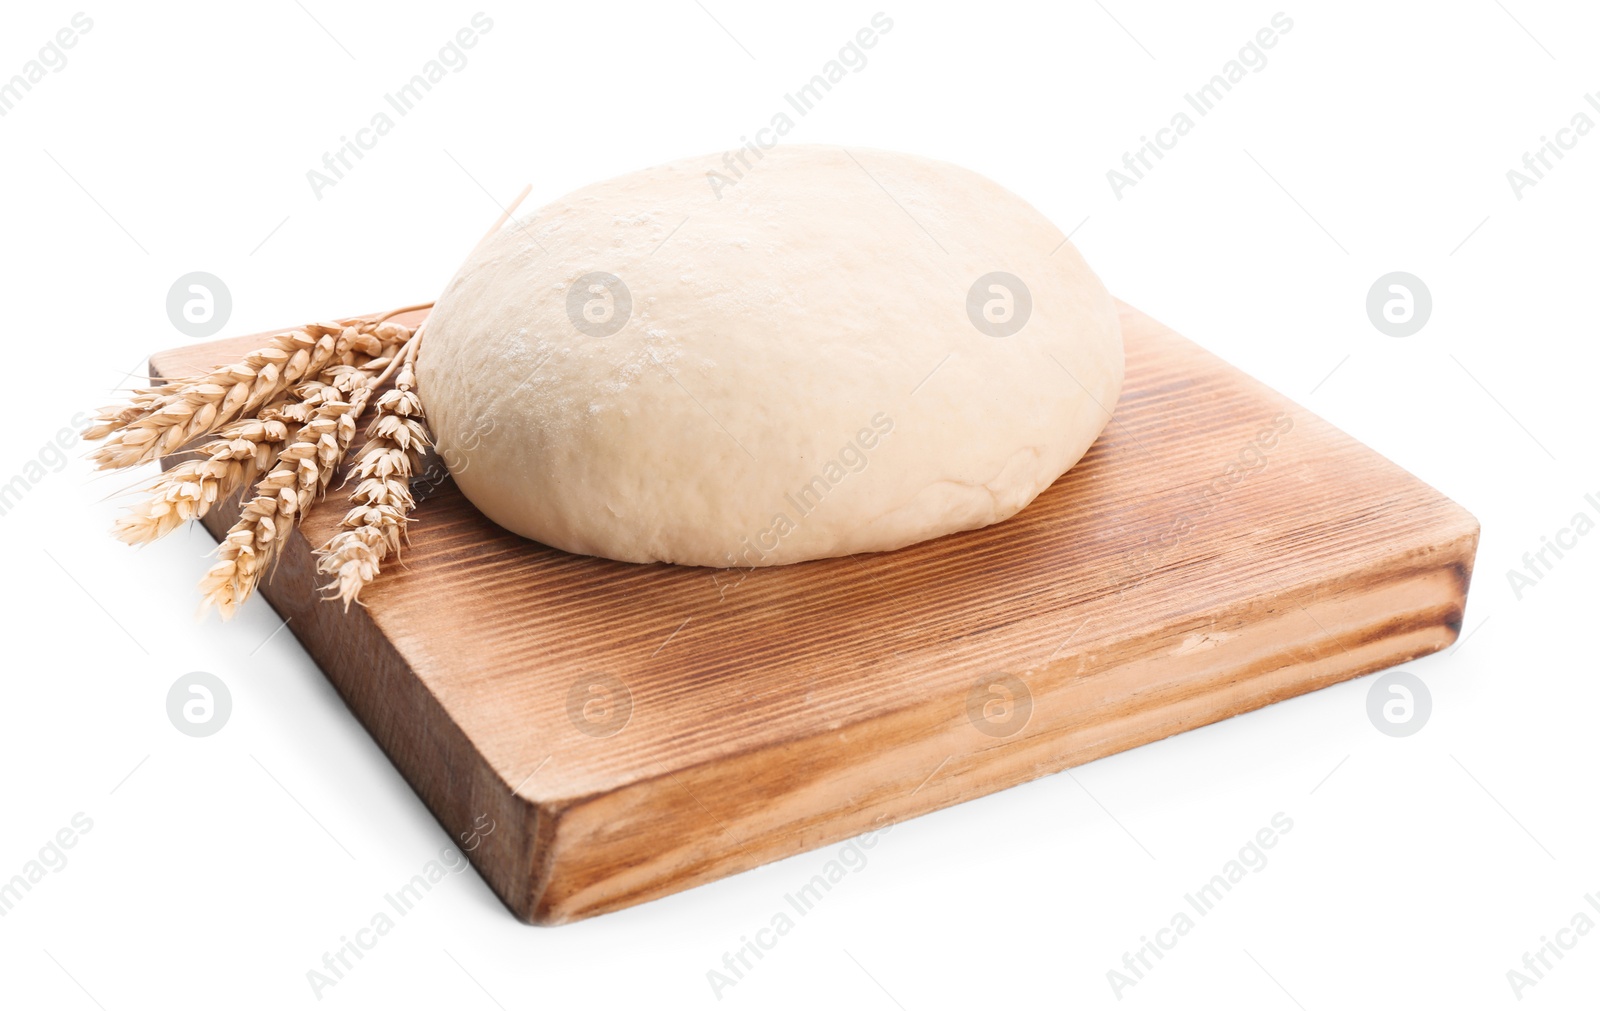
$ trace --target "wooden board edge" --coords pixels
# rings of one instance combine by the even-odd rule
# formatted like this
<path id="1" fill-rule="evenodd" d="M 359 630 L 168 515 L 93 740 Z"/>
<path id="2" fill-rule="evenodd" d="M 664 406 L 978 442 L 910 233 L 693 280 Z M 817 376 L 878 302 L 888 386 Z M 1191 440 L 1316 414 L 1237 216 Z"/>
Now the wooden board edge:
<path id="1" fill-rule="evenodd" d="M 302 645 L 358 721 L 494 893 L 522 920 L 529 916 L 517 898 L 530 892 L 529 878 L 538 860 L 538 840 L 546 818 L 538 804 L 520 796 L 497 771 L 367 614 L 339 615 L 337 606 L 320 598 L 312 546 L 298 528 L 285 546 L 272 578 L 259 592 Z M 201 522 L 219 541 L 237 516 L 237 505 L 217 509 Z"/>
<path id="2" fill-rule="evenodd" d="M 1290 641 L 1316 644 L 1311 659 L 1280 663 L 1256 659 L 1230 666 L 1222 649 L 1194 655 L 1213 667 L 1206 691 L 1193 691 L 1193 673 L 1170 673 L 1172 702 L 1130 713 L 1136 725 L 1119 735 L 1103 735 L 1062 754 L 1057 740 L 1073 733 L 1067 730 L 1001 743 L 980 738 L 949 698 L 822 732 L 806 740 L 781 742 L 700 764 L 549 808 L 540 866 L 530 880 L 528 921 L 542 926 L 567 923 L 644 902 L 927 813 L 1444 649 L 1458 639 L 1477 539 L 1476 530 L 1465 530 L 1424 563 L 1373 586 L 1358 573 L 1339 583 L 1311 582 L 1282 591 L 1282 604 L 1323 609 L 1322 618 L 1307 617 Z M 726 840 L 764 812 L 761 796 L 783 803 L 787 794 L 851 794 L 874 789 L 924 795 L 914 803 L 867 804 L 850 811 L 811 811 L 768 832 Z M 651 827 L 663 841 L 659 867 L 607 863 L 606 842 L 654 807 L 668 812 L 670 824 Z M 1014 766 L 978 789 L 941 789 L 937 783 L 901 782 L 904 768 L 971 776 L 1008 761 Z M 1357 642 L 1329 606 L 1358 602 L 1365 596 L 1372 600 L 1371 626 L 1377 638 Z M 1181 621 L 1135 645 L 1137 665 L 1193 634 L 1192 623 Z M 749 795 L 751 816 L 709 818 L 700 796 Z M 1431 578 L 1430 597 L 1415 601 L 1408 616 L 1396 617 L 1392 595 L 1408 593 Z M 1049 665 L 1057 677 L 1077 678 L 1091 658 L 1072 652 Z M 868 738 L 879 743 L 868 766 L 860 764 L 861 750 L 841 743 Z M 756 765 L 776 772 L 759 784 L 750 775 Z M 1049 672 L 1022 671 L 1032 681 Z M 1002 755 L 1029 752 L 1020 762 Z"/>

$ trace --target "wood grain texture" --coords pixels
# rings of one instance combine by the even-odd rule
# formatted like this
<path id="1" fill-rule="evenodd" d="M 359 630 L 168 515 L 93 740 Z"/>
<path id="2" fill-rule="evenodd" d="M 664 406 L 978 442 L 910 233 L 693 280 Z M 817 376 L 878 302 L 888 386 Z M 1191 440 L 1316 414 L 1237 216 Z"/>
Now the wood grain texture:
<path id="1" fill-rule="evenodd" d="M 445 479 L 418 507 L 403 570 L 385 572 L 350 613 L 317 599 L 310 546 L 326 542 L 344 509 L 338 500 L 314 511 L 263 593 L 454 839 L 494 824 L 468 856 L 513 913 L 534 923 L 561 923 L 632 905 L 1430 653 L 1458 636 L 1478 535 L 1474 518 L 1414 476 L 1132 308 L 1122 305 L 1128 378 L 1112 422 L 1086 458 L 1013 520 L 892 552 L 745 571 L 628 564 L 564 553 L 511 535 L 485 520 Z M 240 338 L 153 355 L 153 375 L 182 375 L 242 355 L 255 339 Z M 205 521 L 215 535 L 236 515 L 227 508 Z"/>

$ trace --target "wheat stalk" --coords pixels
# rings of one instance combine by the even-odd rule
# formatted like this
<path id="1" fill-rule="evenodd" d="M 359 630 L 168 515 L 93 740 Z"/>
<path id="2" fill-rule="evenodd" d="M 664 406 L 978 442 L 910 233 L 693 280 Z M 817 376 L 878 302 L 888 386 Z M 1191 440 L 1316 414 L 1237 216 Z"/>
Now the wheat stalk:
<path id="1" fill-rule="evenodd" d="M 323 401 L 327 372 L 262 409 L 257 417 L 238 420 L 219 429 L 214 440 L 198 448 L 204 459 L 185 461 L 167 470 L 143 489 L 146 497 L 117 519 L 112 530 L 122 541 L 134 545 L 155 541 L 188 521 L 203 517 L 216 503 L 241 490 L 272 469 L 282 448 L 309 418 L 312 410 Z M 401 345 L 392 342 L 410 339 L 411 329 L 385 322 L 372 333 L 361 333 L 339 361 L 370 376 L 386 368 Z"/>
<path id="2" fill-rule="evenodd" d="M 368 441 L 357 457 L 353 474 L 359 481 L 350 501 L 354 504 L 341 521 L 341 530 L 318 551 L 318 572 L 335 577 L 322 588 L 343 601 L 345 609 L 379 573 L 381 564 L 390 553 L 398 555 L 414 501 L 409 484 L 429 440 L 421 401 L 415 391 L 414 356 L 418 341 L 414 340 L 401 352 L 394 387 L 379 398 L 367 433 Z"/>
<path id="3" fill-rule="evenodd" d="M 85 432 L 85 438 L 106 440 L 90 457 L 100 469 L 111 469 L 137 465 L 174 452 L 244 414 L 257 410 L 300 381 L 315 376 L 348 350 L 360 331 L 354 326 L 341 328 L 331 324 L 313 324 L 303 329 L 275 336 L 269 344 L 236 363 L 216 370 L 195 381 L 172 384 L 172 390 L 140 391 L 131 407 L 140 412 L 127 421 L 130 409 L 107 417 L 111 410 L 101 412 L 102 421 Z"/>
<path id="4" fill-rule="evenodd" d="M 150 543 L 189 521 L 204 516 L 216 502 L 247 486 L 274 466 L 281 450 L 300 426 L 286 419 L 281 411 L 267 410 L 262 417 L 238 421 L 219 431 L 217 439 L 199 448 L 205 459 L 182 462 L 166 471 L 144 489 L 147 498 L 133 506 L 115 522 L 113 530 L 118 538 L 131 545 Z"/>
<path id="5" fill-rule="evenodd" d="M 240 518 L 219 545 L 218 559 L 200 583 L 204 606 L 216 606 L 226 619 L 252 594 L 298 521 L 325 490 L 355 435 L 357 420 L 373 389 L 364 371 L 340 365 L 331 371 L 330 380 L 313 392 L 319 398 L 302 427 L 280 452 L 276 464 L 258 484 L 254 497 L 243 507 Z"/>
<path id="6" fill-rule="evenodd" d="M 90 457 L 101 470 L 134 466 L 174 452 L 240 418 L 253 414 L 301 382 L 315 378 L 331 367 L 379 357 L 411 336 L 411 330 L 382 317 L 337 323 L 317 323 L 274 336 L 265 345 L 238 362 L 216 369 L 202 377 L 133 392 L 128 403 L 101 409 L 84 435 L 85 440 L 106 440 Z"/>
<path id="7" fill-rule="evenodd" d="M 177 464 L 144 489 L 149 496 L 116 522 L 115 533 L 126 542 L 140 545 L 162 536 L 260 478 L 237 521 L 218 545 L 217 560 L 200 583 L 204 603 L 230 618 L 259 585 L 299 521 L 325 491 L 353 441 L 360 416 L 371 398 L 398 369 L 394 389 L 382 396 L 354 472 L 359 480 L 340 532 L 319 552 L 318 571 L 336 577 L 327 587 L 348 606 L 377 574 L 381 561 L 400 548 L 414 500 L 408 483 L 430 441 L 412 364 L 422 333 L 391 322 L 393 316 L 433 307 L 430 303 L 393 310 L 377 317 L 313 324 L 276 335 L 242 360 L 200 376 L 130 392 L 127 402 L 100 409 L 83 437 L 104 443 L 89 456 L 100 469 L 130 467 L 172 454 L 208 436 L 216 436 L 198 450 L 203 458 Z M 479 247 L 501 228 L 532 188 L 526 186 L 479 242 Z"/>

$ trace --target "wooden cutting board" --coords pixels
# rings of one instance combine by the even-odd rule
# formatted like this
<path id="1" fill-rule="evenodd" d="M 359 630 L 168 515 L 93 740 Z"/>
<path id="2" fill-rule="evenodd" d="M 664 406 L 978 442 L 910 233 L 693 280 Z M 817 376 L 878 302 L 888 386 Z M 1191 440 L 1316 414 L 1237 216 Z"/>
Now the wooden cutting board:
<path id="1" fill-rule="evenodd" d="M 1112 423 L 1082 461 L 1013 520 L 892 552 L 745 571 L 621 563 L 564 553 L 504 532 L 484 518 L 444 479 L 418 507 L 403 570 L 386 571 L 351 612 L 317 600 L 310 543 L 324 544 L 345 509 L 337 499 L 311 514 L 263 592 L 394 763 L 514 914 L 547 925 L 623 908 L 1436 651 L 1458 637 L 1479 529 L 1470 514 L 1396 465 L 1127 305 L 1122 306 L 1128 377 Z M 182 376 L 244 355 L 258 340 L 242 338 L 157 353 L 150 361 L 155 376 Z M 215 535 L 236 516 L 228 508 L 205 521 Z"/>

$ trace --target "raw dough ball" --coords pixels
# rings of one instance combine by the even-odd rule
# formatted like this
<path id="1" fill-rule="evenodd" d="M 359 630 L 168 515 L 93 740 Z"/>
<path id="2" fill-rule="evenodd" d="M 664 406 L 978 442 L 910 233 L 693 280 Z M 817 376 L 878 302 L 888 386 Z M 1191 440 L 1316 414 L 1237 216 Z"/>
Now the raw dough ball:
<path id="1" fill-rule="evenodd" d="M 1056 227 L 1020 198 L 973 172 L 917 157 L 865 150 L 780 145 L 744 166 L 721 155 L 687 159 L 586 187 L 501 230 L 472 254 L 432 311 L 419 357 L 419 388 L 442 457 L 465 496 L 500 526 L 561 549 L 622 560 L 728 567 L 776 564 L 892 548 L 1008 519 L 1078 461 L 1105 425 L 1122 387 L 1123 351 L 1117 314 L 1108 292 Z"/>

